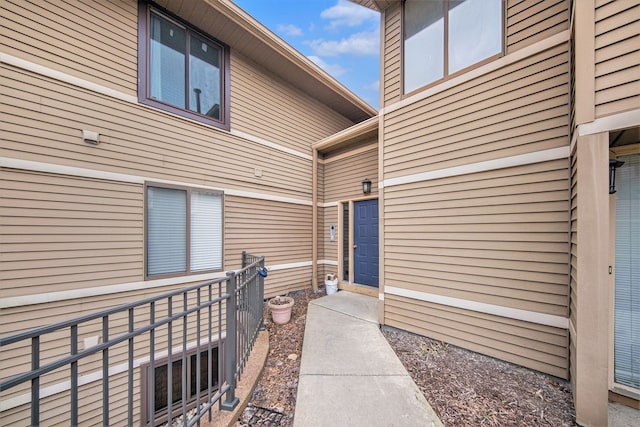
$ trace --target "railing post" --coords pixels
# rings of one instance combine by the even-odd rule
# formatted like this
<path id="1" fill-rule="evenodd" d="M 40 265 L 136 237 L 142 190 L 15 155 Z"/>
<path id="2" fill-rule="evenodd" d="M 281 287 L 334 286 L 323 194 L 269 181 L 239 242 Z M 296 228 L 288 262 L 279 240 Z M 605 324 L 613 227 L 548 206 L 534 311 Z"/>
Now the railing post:
<path id="1" fill-rule="evenodd" d="M 264 316 L 264 277 L 259 274 L 258 277 L 258 301 L 261 306 L 259 331 L 265 331 Z M 263 269 L 265 265 L 265 258 L 263 255 L 260 259 L 259 268 Z"/>
<path id="2" fill-rule="evenodd" d="M 242 251 L 242 268 L 245 268 L 247 265 L 247 259 L 246 261 L 247 256 L 247 252 L 246 251 Z"/>
<path id="3" fill-rule="evenodd" d="M 225 400 L 221 405 L 222 409 L 230 411 L 234 409 L 239 403 L 239 399 L 235 395 L 236 381 L 235 377 L 236 367 L 236 345 L 237 323 L 237 308 L 235 282 L 235 272 L 227 272 L 226 291 L 228 297 L 226 311 L 226 328 L 225 351 L 225 368 L 226 382 L 229 388 L 225 395 Z M 243 252 L 243 261 L 246 255 Z"/>

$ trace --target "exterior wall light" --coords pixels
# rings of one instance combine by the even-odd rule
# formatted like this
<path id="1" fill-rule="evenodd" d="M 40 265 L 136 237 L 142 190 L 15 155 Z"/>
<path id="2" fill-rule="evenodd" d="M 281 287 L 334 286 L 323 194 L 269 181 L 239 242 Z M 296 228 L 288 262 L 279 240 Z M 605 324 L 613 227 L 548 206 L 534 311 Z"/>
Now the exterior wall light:
<path id="1" fill-rule="evenodd" d="M 616 169 L 622 166 L 625 162 L 623 161 L 618 160 L 614 159 L 610 159 L 609 162 L 609 194 L 613 194 L 616 193 L 615 184 L 615 174 Z"/>
<path id="2" fill-rule="evenodd" d="M 362 182 L 362 186 L 363 194 L 367 195 L 371 193 L 371 180 L 367 179 L 364 179 Z"/>

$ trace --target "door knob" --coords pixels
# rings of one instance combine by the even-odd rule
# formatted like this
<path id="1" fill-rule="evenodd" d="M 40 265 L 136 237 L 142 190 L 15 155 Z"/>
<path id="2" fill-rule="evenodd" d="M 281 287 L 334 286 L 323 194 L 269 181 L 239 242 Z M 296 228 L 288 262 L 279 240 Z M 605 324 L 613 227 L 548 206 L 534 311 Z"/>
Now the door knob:
<path id="1" fill-rule="evenodd" d="M 353 249 L 357 249 L 357 245 L 355 243 L 353 246 Z"/>

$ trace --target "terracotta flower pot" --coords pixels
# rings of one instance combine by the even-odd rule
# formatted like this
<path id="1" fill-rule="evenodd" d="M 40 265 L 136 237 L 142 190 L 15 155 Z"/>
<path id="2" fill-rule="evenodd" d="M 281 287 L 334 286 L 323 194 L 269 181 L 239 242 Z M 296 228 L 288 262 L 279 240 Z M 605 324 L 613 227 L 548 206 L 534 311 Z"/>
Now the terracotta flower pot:
<path id="1" fill-rule="evenodd" d="M 279 296 L 268 301 L 268 306 L 271 312 L 273 322 L 277 324 L 285 324 L 289 321 L 291 317 L 292 307 L 294 303 L 294 299 L 290 297 L 281 297 Z"/>

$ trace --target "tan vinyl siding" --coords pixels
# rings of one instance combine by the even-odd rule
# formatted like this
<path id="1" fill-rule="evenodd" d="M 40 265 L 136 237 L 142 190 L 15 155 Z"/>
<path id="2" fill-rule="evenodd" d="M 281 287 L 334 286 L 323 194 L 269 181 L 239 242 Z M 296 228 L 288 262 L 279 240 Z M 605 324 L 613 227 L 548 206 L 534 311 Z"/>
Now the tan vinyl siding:
<path id="1" fill-rule="evenodd" d="M 401 20 L 402 10 L 401 3 L 399 2 L 394 4 L 383 13 L 385 27 L 384 32 L 385 38 L 382 52 L 383 68 L 381 86 L 383 93 L 383 105 L 388 105 L 400 100 L 402 94 L 401 83 L 401 54 L 403 41 L 403 37 L 401 29 Z"/>
<path id="2" fill-rule="evenodd" d="M 527 367 L 563 378 L 567 377 L 566 347 L 567 335 L 566 330 L 446 306 L 385 294 L 385 322 L 389 325 L 427 336 Z"/>
<path id="3" fill-rule="evenodd" d="M 137 2 L 122 0 L 106 2 L 60 0 L 55 2 L 16 0 L 4 0 L 0 6 L 2 13 L 2 23 L 0 27 L 0 45 L 2 52 L 135 96 L 137 87 Z"/>
<path id="4" fill-rule="evenodd" d="M 311 206 L 289 203 L 269 201 L 231 196 L 225 196 L 225 269 L 234 268 L 238 266 L 242 251 L 265 256 L 268 264 L 273 265 L 297 262 L 307 262 L 311 260 Z"/>
<path id="5" fill-rule="evenodd" d="M 324 161 L 324 193 L 325 203 L 331 203 L 363 197 L 361 181 L 368 177 L 372 182 L 371 196 L 378 194 L 378 142 L 370 141 L 353 147 L 349 147 L 327 154 Z M 341 244 L 338 234 L 342 227 L 338 222 L 338 206 L 324 207 L 323 218 L 324 226 L 321 230 L 319 241 L 323 242 L 323 259 L 338 261 L 338 245 Z M 330 240 L 329 228 L 330 224 L 335 224 L 337 228 L 335 241 Z M 332 273 L 337 271 L 337 266 L 329 266 Z"/>
<path id="6" fill-rule="evenodd" d="M 511 53 L 526 46 L 542 40 L 569 28 L 570 11 L 569 10 L 569 0 L 542 0 L 538 1 L 522 0 L 509 0 L 507 4 L 507 25 L 506 32 L 507 48 L 506 46 L 507 53 Z"/>
<path id="7" fill-rule="evenodd" d="M 378 148 L 376 144 L 370 146 L 366 151 L 362 151 L 357 154 L 346 157 L 340 156 L 341 158 L 337 160 L 333 160 L 329 156 L 325 161 L 325 202 L 333 202 L 341 200 L 346 200 L 363 196 L 362 189 L 362 180 L 368 177 L 372 182 L 372 195 L 378 193 L 378 167 L 377 160 Z"/>
<path id="8" fill-rule="evenodd" d="M 10 67 L 2 67 L 3 77 L 0 81 L 5 98 L 3 122 L 0 126 L 4 136 L 0 156 L 143 176 L 153 179 L 171 180 L 186 183 L 266 192 L 311 199 L 310 160 L 276 150 L 156 109 L 107 97 Z M 97 146 L 88 145 L 81 140 L 82 128 L 100 132 L 102 143 Z M 263 170 L 262 177 L 255 177 L 255 168 Z M 261 159 L 260 164 L 246 159 Z"/>
<path id="9" fill-rule="evenodd" d="M 566 317 L 568 313 L 567 264 L 568 209 L 568 164 L 565 159 L 548 162 L 385 188 L 385 284 L 406 289 Z"/>
<path id="10" fill-rule="evenodd" d="M 449 89 L 386 115 L 384 133 L 385 137 L 384 162 L 385 179 L 422 172 L 522 154 L 568 145 L 568 120 L 569 114 L 568 81 L 569 54 L 566 45 L 561 45 Z"/>
<path id="11" fill-rule="evenodd" d="M 293 291 L 306 289 L 311 290 L 312 269 L 310 265 L 307 267 L 303 267 L 283 270 L 269 271 L 269 275 L 265 281 L 265 298 L 269 298 L 280 295 L 284 295 Z M 319 282 L 321 285 L 323 282 Z"/>
<path id="12" fill-rule="evenodd" d="M 308 96 L 295 89 L 279 78 L 261 68 L 245 57 L 232 51 L 231 60 L 231 129 L 239 130 L 298 151 L 311 155 L 311 144 L 320 140 L 352 125 L 349 120 Z"/>
<path id="13" fill-rule="evenodd" d="M 596 22 L 595 26 L 596 36 L 595 46 L 596 50 L 596 80 L 595 85 L 596 117 L 604 116 L 640 108 L 640 4 L 631 0 L 622 0 L 611 2 L 601 0 L 596 2 Z"/>
<path id="14" fill-rule="evenodd" d="M 142 186 L 89 179 L 24 172 L 2 168 L 0 172 L 0 215 L 2 250 L 2 297 L 75 289 L 142 280 L 143 276 L 143 199 Z"/>

